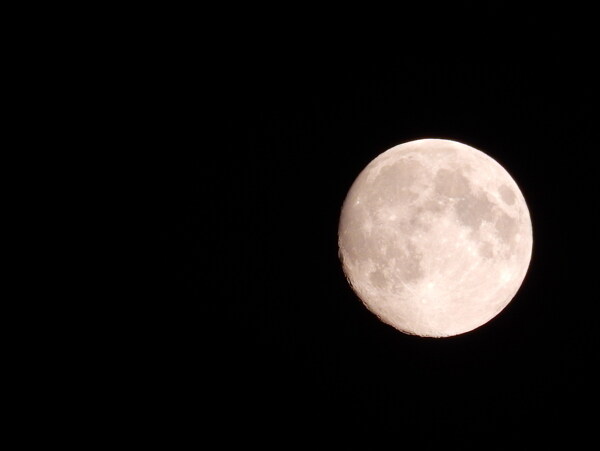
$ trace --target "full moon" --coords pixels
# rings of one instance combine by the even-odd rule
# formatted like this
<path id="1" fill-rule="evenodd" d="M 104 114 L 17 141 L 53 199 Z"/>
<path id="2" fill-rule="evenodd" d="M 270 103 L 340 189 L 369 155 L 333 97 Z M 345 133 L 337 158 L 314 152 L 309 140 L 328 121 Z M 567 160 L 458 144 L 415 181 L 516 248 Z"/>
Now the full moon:
<path id="1" fill-rule="evenodd" d="M 533 238 L 531 219 L 524 197 L 513 178 L 498 162 L 479 150 L 458 142 L 439 139 L 422 139 L 401 144 L 382 153 L 367 165 L 353 183 L 343 203 L 338 230 L 339 254 L 344 272 L 352 288 L 368 309 L 386 323 L 404 333 L 428 337 L 448 337 L 468 332 L 488 322 L 504 309 L 513 298 L 523 282 L 531 259 Z"/>

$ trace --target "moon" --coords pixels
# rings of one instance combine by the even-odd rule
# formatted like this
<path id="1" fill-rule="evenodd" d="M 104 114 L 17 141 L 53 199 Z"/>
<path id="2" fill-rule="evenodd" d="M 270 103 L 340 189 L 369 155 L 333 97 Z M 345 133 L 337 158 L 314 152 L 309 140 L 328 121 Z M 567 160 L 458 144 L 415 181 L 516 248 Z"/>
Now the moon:
<path id="1" fill-rule="evenodd" d="M 468 332 L 488 322 L 506 307 L 520 288 L 530 264 L 533 241 L 531 218 L 524 196 L 514 180 L 500 164 L 480 150 L 455 141 L 439 139 L 422 139 L 398 145 L 382 153 L 367 165 L 353 183 L 343 203 L 338 230 L 339 255 L 345 275 L 351 287 L 367 308 L 384 322 L 404 333 L 426 337 L 448 337 Z"/>

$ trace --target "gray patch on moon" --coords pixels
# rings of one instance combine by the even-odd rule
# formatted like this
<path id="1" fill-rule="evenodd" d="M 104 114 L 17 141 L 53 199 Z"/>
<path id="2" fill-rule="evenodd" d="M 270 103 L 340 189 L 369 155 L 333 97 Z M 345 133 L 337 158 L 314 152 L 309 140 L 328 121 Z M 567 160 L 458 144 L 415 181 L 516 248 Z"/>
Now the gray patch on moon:
<path id="1" fill-rule="evenodd" d="M 439 198 L 435 200 L 431 199 L 423 202 L 422 205 L 424 211 L 428 211 L 434 213 L 439 213 L 446 209 L 448 204 L 448 199 Z"/>
<path id="2" fill-rule="evenodd" d="M 516 220 L 505 213 L 503 213 L 496 219 L 495 226 L 501 239 L 506 243 L 513 241 L 518 230 L 518 225 Z"/>
<path id="3" fill-rule="evenodd" d="M 420 174 L 422 174 L 424 169 L 421 163 L 415 160 L 406 158 L 392 164 L 387 165 L 381 169 L 370 190 L 374 193 L 378 194 L 380 200 L 387 204 L 406 203 L 413 201 L 418 197 L 418 193 L 412 190 Z"/>
<path id="4" fill-rule="evenodd" d="M 459 200 L 454 206 L 457 217 L 462 224 L 471 228 L 476 231 L 483 221 L 492 221 L 494 216 L 493 210 L 494 204 L 490 202 L 485 194 L 481 193 L 477 195 L 470 193 L 469 195 Z"/>
<path id="5" fill-rule="evenodd" d="M 378 269 L 370 273 L 369 277 L 374 286 L 380 289 L 382 289 L 386 287 L 387 286 L 387 282 L 386 278 L 380 269 Z"/>
<path id="6" fill-rule="evenodd" d="M 440 169 L 436 174 L 434 182 L 436 192 L 442 196 L 453 198 L 458 198 L 466 196 L 470 193 L 470 185 L 468 179 L 458 170 L 453 171 L 446 169 Z"/>
<path id="7" fill-rule="evenodd" d="M 384 252 L 386 262 L 390 262 L 395 261 L 394 265 L 390 267 L 391 271 L 397 275 L 402 282 L 413 282 L 423 277 L 424 273 L 421 263 L 422 256 L 416 246 L 410 241 L 405 241 L 402 246 L 387 246 Z"/>
<path id="8" fill-rule="evenodd" d="M 512 205 L 515 202 L 516 196 L 513 190 L 512 190 L 506 185 L 501 185 L 499 188 L 499 192 L 502 200 L 508 205 Z"/>
<path id="9" fill-rule="evenodd" d="M 408 220 L 404 225 L 404 229 L 411 235 L 420 232 L 426 232 L 430 231 L 434 222 L 432 219 L 439 216 L 440 212 L 444 209 L 442 205 L 440 208 L 429 208 L 433 206 L 428 203 L 415 208 L 412 214 Z"/>
<path id="10" fill-rule="evenodd" d="M 402 279 L 404 281 L 412 282 L 422 278 L 424 274 L 421 262 L 422 257 L 419 253 L 416 246 L 411 242 L 409 240 L 406 244 L 406 250 L 400 253 L 401 262 L 400 266 Z"/>

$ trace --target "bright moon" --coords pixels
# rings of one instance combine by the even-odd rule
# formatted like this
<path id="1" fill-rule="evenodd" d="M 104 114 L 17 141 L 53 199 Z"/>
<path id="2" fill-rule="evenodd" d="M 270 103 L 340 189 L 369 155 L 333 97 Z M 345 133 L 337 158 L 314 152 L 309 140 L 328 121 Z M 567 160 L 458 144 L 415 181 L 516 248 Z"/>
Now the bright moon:
<path id="1" fill-rule="evenodd" d="M 354 291 L 369 310 L 386 323 L 407 334 L 434 337 L 452 336 L 470 331 L 486 323 L 497 315 L 513 298 L 525 277 L 531 258 L 533 238 L 530 215 L 524 198 L 517 184 L 501 165 L 479 150 L 458 142 L 438 139 L 423 139 L 395 146 L 376 157 L 358 176 L 349 191 L 343 205 L 339 225 L 339 253 L 344 272 Z"/>

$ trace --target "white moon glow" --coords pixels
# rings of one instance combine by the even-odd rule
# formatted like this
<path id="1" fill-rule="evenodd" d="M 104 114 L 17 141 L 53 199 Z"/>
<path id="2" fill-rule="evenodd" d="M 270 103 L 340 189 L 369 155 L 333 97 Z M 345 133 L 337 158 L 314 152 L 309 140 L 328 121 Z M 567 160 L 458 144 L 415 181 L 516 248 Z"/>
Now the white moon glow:
<path id="1" fill-rule="evenodd" d="M 525 277 L 531 258 L 533 238 L 530 215 L 524 197 L 514 180 L 500 164 L 479 150 L 458 142 L 438 139 L 424 139 L 398 145 L 379 155 L 361 172 L 351 187 L 343 204 L 338 231 L 340 257 L 344 272 L 354 291 L 367 307 L 384 322 L 407 334 L 435 337 L 452 336 L 470 331 L 486 323 L 498 314 L 513 298 Z"/>

